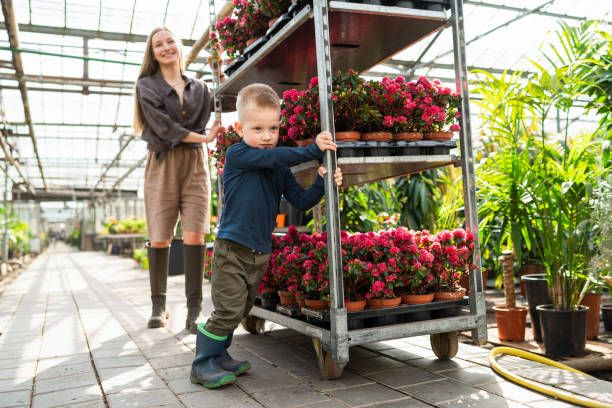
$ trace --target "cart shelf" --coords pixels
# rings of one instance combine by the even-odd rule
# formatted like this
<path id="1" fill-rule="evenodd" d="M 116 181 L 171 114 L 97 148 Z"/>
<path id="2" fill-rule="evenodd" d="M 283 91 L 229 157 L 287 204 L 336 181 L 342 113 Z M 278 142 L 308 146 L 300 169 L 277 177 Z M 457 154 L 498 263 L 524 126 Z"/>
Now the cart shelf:
<path id="1" fill-rule="evenodd" d="M 371 182 L 399 176 L 412 174 L 440 167 L 459 163 L 459 159 L 456 155 L 447 155 L 411 156 L 354 157 L 338 158 L 338 167 L 342 168 L 343 178 L 343 186 L 359 185 Z M 311 161 L 292 167 L 292 170 L 298 182 L 305 186 L 311 185 L 317 173 L 317 169 L 320 164 L 316 161 Z"/>
<path id="2" fill-rule="evenodd" d="M 330 40 L 333 69 L 345 71 L 351 69 L 361 72 L 365 71 L 447 25 L 447 14 L 442 11 L 433 11 L 352 3 L 337 1 L 330 1 Z M 315 31 L 311 6 L 307 5 L 286 25 L 274 35 L 222 84 L 218 89 L 219 94 L 236 95 L 241 88 L 253 82 L 265 82 L 271 86 L 280 94 L 285 90 L 292 88 L 303 88 L 308 85 L 310 78 L 317 75 L 317 62 L 315 44 Z"/>

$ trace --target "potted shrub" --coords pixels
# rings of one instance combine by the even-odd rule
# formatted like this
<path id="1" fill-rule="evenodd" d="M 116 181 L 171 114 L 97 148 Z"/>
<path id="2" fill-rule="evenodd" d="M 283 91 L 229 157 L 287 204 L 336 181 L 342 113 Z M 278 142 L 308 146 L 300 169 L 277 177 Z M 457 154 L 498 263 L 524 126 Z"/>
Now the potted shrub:
<path id="1" fill-rule="evenodd" d="M 463 298 L 465 294 L 465 288 L 461 287 L 459 283 L 462 273 L 469 273 L 469 270 L 474 269 L 474 265 L 471 263 L 472 259 L 474 244 L 474 236 L 470 231 L 466 231 L 462 229 L 457 229 L 452 232 L 447 230 L 440 231 L 435 237 L 431 243 L 431 252 L 434 257 L 433 268 L 436 285 L 436 291 L 433 297 L 437 300 L 455 300 Z"/>
<path id="2" fill-rule="evenodd" d="M 259 11 L 256 5 L 248 0 L 233 0 L 234 8 L 232 15 L 219 20 L 215 25 L 216 34 L 210 38 L 219 42 L 215 47 L 225 51 L 230 58 L 236 57 L 243 53 L 245 48 L 253 41 L 261 36 L 265 35 L 267 29 L 268 17 Z"/>
<path id="3" fill-rule="evenodd" d="M 209 154 L 214 160 L 219 174 L 222 174 L 225 161 L 225 157 L 227 153 L 228 148 L 233 144 L 238 143 L 242 140 L 240 136 L 232 125 L 231 125 L 226 128 L 220 127 L 217 134 L 216 142 L 216 146 L 215 150 L 209 150 Z"/>
<path id="4" fill-rule="evenodd" d="M 496 317 L 499 340 L 524 342 L 525 334 L 525 327 L 527 308 L 522 306 L 516 307 L 514 279 L 513 269 L 514 257 L 512 251 L 504 251 L 499 259 L 503 266 L 504 275 L 503 284 L 504 282 L 505 306 L 495 305 L 493 308 Z"/>
<path id="5" fill-rule="evenodd" d="M 310 81 L 307 89 L 303 90 L 291 89 L 283 92 L 281 106 L 280 143 L 287 145 L 298 145 L 305 141 L 313 144 L 315 136 L 320 132 L 320 123 L 318 91 L 318 81 L 317 77 L 313 77 Z"/>
<path id="6" fill-rule="evenodd" d="M 333 78 L 333 91 L 331 97 L 333 104 L 335 131 L 335 136 L 337 141 L 359 140 L 361 136 L 358 130 L 362 125 L 362 121 L 363 112 L 368 110 L 369 107 L 366 102 L 367 96 L 364 86 L 365 81 L 361 78 L 357 72 L 352 69 L 347 72 L 338 71 Z"/>
<path id="7" fill-rule="evenodd" d="M 409 304 L 420 304 L 432 302 L 434 298 L 433 286 L 434 282 L 434 277 L 432 271 L 434 257 L 429 250 L 422 245 L 420 241 L 420 234 L 416 235 L 406 231 L 402 228 L 399 228 L 393 232 L 394 242 L 400 249 L 400 253 L 398 261 L 400 268 L 400 275 L 403 282 L 402 303 Z"/>
<path id="8" fill-rule="evenodd" d="M 345 306 L 348 312 L 362 311 L 366 306 L 365 292 L 367 292 L 368 284 L 367 275 L 365 274 L 366 264 L 359 259 L 351 259 L 344 262 L 343 270 L 344 294 Z"/>
<path id="9" fill-rule="evenodd" d="M 313 248 L 308 251 L 307 258 L 303 263 L 304 273 L 302 277 L 302 288 L 305 298 L 305 306 L 311 309 L 318 310 L 324 310 L 329 308 L 329 275 L 327 259 L 326 234 L 312 234 Z"/>

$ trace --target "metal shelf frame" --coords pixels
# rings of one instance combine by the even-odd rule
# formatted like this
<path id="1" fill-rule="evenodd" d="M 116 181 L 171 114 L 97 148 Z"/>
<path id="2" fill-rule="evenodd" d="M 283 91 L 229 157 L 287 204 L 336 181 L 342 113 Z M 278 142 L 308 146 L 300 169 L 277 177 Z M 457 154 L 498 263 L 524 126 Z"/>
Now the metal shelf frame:
<path id="1" fill-rule="evenodd" d="M 349 347 L 361 344 L 410 336 L 455 332 L 471 330 L 474 343 L 486 344 L 486 322 L 485 295 L 483 289 L 478 229 L 473 155 L 472 148 L 463 18 L 463 0 L 451 0 L 450 16 L 443 12 L 432 12 L 394 7 L 385 7 L 334 1 L 314 0 L 312 8 L 308 6 L 302 10 L 229 78 L 218 89 L 219 94 L 233 94 L 248 81 L 252 82 L 260 75 L 259 81 L 271 81 L 265 75 L 270 65 L 265 60 L 279 48 L 296 53 L 304 52 L 286 45 L 297 39 L 292 34 L 300 31 L 312 17 L 314 21 L 314 31 L 308 34 L 314 36 L 316 53 L 316 70 L 319 80 L 319 94 L 321 114 L 321 128 L 334 134 L 333 107 L 330 102 L 332 87 L 332 44 L 330 40 L 330 12 L 336 18 L 350 18 L 350 14 L 406 18 L 405 30 L 410 31 L 414 26 L 414 19 L 436 21 L 427 32 L 419 32 L 414 37 L 414 41 L 394 46 L 394 51 L 382 57 L 372 54 L 362 62 L 360 71 L 372 66 L 391 56 L 402 49 L 450 24 L 452 28 L 454 63 L 457 91 L 461 96 L 461 107 L 460 158 L 451 155 L 429 156 L 343 158 L 337 159 L 335 152 L 325 151 L 324 164 L 328 170 L 325 179 L 325 190 L 329 263 L 330 295 L 329 330 L 311 324 L 307 322 L 256 306 L 251 311 L 252 316 L 274 322 L 313 338 L 313 345 L 318 340 L 323 349 L 330 353 L 334 363 L 342 369 L 349 359 Z M 471 275 L 469 301 L 469 310 L 459 316 L 348 331 L 347 325 L 347 313 L 344 302 L 338 197 L 338 189 L 333 180 L 333 173 L 338 164 L 348 169 L 356 169 L 360 167 L 394 165 L 399 169 L 397 174 L 407 174 L 427 169 L 459 163 L 461 164 L 467 229 L 475 234 L 474 263 L 477 267 Z M 308 174 L 316 164 L 312 162 L 303 164 L 293 169 L 295 174 Z M 359 183 L 376 180 L 375 171 L 370 168 L 371 175 Z M 341 64 L 334 69 L 355 68 Z M 275 86 L 278 93 L 285 89 L 281 86 Z M 284 63 L 278 62 L 281 72 Z M 303 65 L 308 71 L 308 62 Z M 389 178 L 395 174 L 387 173 Z"/>

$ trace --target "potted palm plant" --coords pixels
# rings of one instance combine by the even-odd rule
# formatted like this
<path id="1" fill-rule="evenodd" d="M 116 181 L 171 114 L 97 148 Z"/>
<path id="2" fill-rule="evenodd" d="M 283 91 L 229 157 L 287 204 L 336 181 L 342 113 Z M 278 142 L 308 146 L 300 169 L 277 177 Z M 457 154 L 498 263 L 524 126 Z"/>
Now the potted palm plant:
<path id="1" fill-rule="evenodd" d="M 498 328 L 498 333 L 500 340 L 515 341 L 524 341 L 525 335 L 525 327 L 527 308 L 522 306 L 516 306 L 513 268 L 514 258 L 512 251 L 504 251 L 500 257 L 500 262 L 503 266 L 504 275 L 504 281 L 505 305 L 496 305 L 492 308 L 494 309 Z"/>

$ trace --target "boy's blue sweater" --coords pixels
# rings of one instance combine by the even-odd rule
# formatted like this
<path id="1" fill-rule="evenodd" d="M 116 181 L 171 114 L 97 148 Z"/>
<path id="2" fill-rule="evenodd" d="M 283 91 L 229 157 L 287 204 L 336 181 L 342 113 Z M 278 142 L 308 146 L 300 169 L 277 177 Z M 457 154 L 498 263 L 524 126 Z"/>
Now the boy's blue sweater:
<path id="1" fill-rule="evenodd" d="M 324 194 L 324 181 L 318 175 L 315 182 L 307 191 L 298 184 L 289 167 L 307 161 L 321 158 L 322 152 L 315 143 L 307 147 L 277 147 L 270 149 L 252 148 L 242 141 L 228 148 L 223 174 L 224 205 L 217 237 L 235 242 L 256 251 L 267 253 L 271 253 L 271 240 L 282 194 L 296 208 L 306 210 L 317 204 Z"/>

